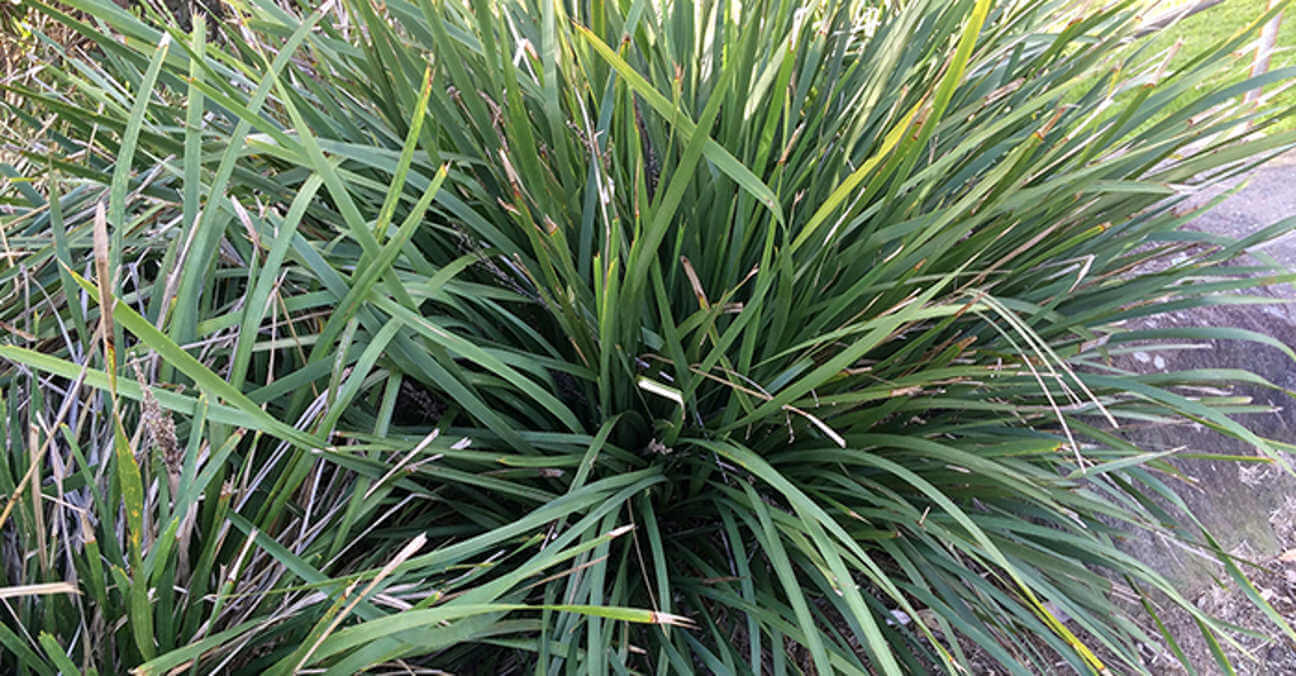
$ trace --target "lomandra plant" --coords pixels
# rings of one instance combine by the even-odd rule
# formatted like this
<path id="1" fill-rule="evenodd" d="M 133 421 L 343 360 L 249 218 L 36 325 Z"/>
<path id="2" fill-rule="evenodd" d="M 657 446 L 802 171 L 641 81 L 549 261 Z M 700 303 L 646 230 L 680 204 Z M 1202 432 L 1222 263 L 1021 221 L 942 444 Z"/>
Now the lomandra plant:
<path id="1" fill-rule="evenodd" d="M 1164 333 L 1130 327 L 1157 312 L 1252 299 L 1238 292 L 1292 275 L 1228 263 L 1290 222 L 1236 243 L 1183 234 L 1182 196 L 1293 145 L 1296 135 L 1263 133 L 1284 111 L 1239 106 L 1242 92 L 1296 75 L 1284 69 L 1167 107 L 1230 62 L 1267 17 L 1177 70 L 1133 41 L 1137 3 L 910 0 L 898 3 L 436 0 L 334 3 L 301 11 L 268 2 L 226 5 L 224 20 L 177 26 L 145 5 L 127 11 L 106 0 L 29 8 L 83 34 L 89 46 L 52 56 L 12 113 L 30 122 L 5 200 L 3 432 L 3 668 L 28 673 L 354 673 L 365 669 L 497 673 L 925 673 L 995 663 L 1010 674 L 1146 670 L 1138 650 L 1149 643 L 1189 661 L 1159 616 L 1174 606 L 1191 615 L 1222 662 L 1229 633 L 1119 544 L 1126 532 L 1152 532 L 1219 555 L 1241 588 L 1244 574 L 1182 507 L 1165 451 L 1124 442 L 1122 423 L 1193 421 L 1245 441 L 1276 463 L 1290 446 L 1258 437 L 1227 416 L 1248 408 L 1196 386 L 1259 379 L 1241 371 L 1140 374 L 1121 368 L 1130 343 L 1253 334 L 1220 328 Z M 1259 595 L 1251 595 L 1286 638 L 1296 633 Z"/>

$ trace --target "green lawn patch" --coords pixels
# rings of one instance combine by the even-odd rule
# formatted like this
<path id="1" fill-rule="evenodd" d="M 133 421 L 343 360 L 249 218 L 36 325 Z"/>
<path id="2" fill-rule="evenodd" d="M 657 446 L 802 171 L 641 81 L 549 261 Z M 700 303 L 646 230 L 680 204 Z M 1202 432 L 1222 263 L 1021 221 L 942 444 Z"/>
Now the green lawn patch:
<path id="1" fill-rule="evenodd" d="M 1187 18 L 1161 31 L 1151 39 L 1151 50 L 1157 52 L 1170 48 L 1177 40 L 1182 40 L 1183 46 L 1170 61 L 1169 71 L 1182 67 L 1205 51 L 1245 29 L 1266 12 L 1266 0 L 1226 0 L 1224 2 Z M 1235 51 L 1236 66 L 1229 70 L 1218 73 L 1195 87 L 1194 92 L 1183 94 L 1171 107 L 1184 106 L 1203 92 L 1217 88 L 1226 82 L 1246 75 L 1253 65 L 1256 41 L 1252 41 L 1243 49 Z M 1296 17 L 1290 8 L 1284 14 L 1269 67 L 1270 71 L 1296 64 Z M 1296 87 L 1290 87 L 1273 97 L 1272 103 L 1279 108 L 1296 107 Z M 1276 125 L 1271 131 L 1281 131 L 1296 128 L 1296 115 L 1288 115 L 1285 120 Z M 1282 85 L 1271 85 L 1264 90 L 1268 92 Z"/>

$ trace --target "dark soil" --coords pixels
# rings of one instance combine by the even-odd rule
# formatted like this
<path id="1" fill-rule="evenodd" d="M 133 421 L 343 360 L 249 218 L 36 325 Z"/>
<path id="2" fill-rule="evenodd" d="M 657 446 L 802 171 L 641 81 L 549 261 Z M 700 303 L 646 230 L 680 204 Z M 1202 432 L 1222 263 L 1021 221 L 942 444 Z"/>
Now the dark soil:
<path id="1" fill-rule="evenodd" d="M 402 379 L 393 414 L 393 423 L 403 426 L 420 426 L 435 425 L 449 407 L 440 394 L 414 378 L 408 376 Z"/>

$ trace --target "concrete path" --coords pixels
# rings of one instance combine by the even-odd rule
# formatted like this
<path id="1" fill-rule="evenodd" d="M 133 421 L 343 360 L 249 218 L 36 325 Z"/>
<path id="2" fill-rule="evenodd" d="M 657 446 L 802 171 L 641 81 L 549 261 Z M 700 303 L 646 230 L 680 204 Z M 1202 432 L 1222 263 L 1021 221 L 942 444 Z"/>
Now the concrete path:
<path id="1" fill-rule="evenodd" d="M 1218 186 L 1190 200 L 1190 204 L 1202 204 L 1227 189 L 1245 181 L 1243 189 L 1195 221 L 1192 227 L 1226 236 L 1238 238 L 1251 234 L 1258 228 L 1286 219 L 1296 217 L 1296 150 L 1281 156 L 1258 168 L 1246 177 L 1232 179 L 1224 186 Z M 1291 232 L 1259 249 L 1296 272 L 1296 223 Z"/>

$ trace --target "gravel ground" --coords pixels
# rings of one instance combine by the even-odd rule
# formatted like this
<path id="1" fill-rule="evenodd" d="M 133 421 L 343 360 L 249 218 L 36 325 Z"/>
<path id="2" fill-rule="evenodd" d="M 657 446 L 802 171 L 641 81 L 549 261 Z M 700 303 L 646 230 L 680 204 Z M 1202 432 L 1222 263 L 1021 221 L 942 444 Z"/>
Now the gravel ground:
<path id="1" fill-rule="evenodd" d="M 1258 593 L 1291 625 L 1296 625 L 1296 493 L 1291 479 L 1272 467 L 1215 468 L 1187 466 L 1183 469 L 1203 480 L 1203 490 L 1187 497 L 1198 516 L 1213 516 L 1211 527 L 1235 554 L 1254 565 L 1244 566 Z M 1296 272 L 1296 154 L 1294 150 L 1249 173 L 1193 197 L 1183 209 L 1195 208 L 1234 187 L 1240 190 L 1190 224 L 1189 228 L 1239 239 L 1271 224 L 1291 219 L 1290 232 L 1258 248 L 1259 253 Z M 1207 569 L 1206 584 L 1199 578 L 1182 590 L 1201 610 L 1251 632 L 1235 632 L 1222 646 L 1239 675 L 1248 676 L 1296 675 L 1296 642 L 1284 636 L 1253 602 L 1227 582 L 1224 571 Z M 1296 305 L 1203 309 L 1194 316 L 1164 318 L 1174 325 L 1233 324 L 1270 334 L 1296 350 Z M 1244 347 L 1216 341 L 1213 349 L 1192 358 L 1202 363 L 1176 364 L 1175 368 L 1243 367 L 1256 371 L 1271 381 L 1291 390 L 1296 382 L 1296 365 L 1271 348 Z M 1209 646 L 1186 613 L 1170 611 L 1161 617 L 1201 674 L 1221 674 Z M 1293 402 L 1271 391 L 1243 393 L 1281 408 L 1276 420 L 1247 420 L 1263 435 L 1296 444 L 1296 429 L 1291 426 Z M 1153 674 L 1185 674 L 1169 652 L 1149 653 L 1144 663 Z M 1296 285 L 1284 285 L 1257 292 L 1276 297 L 1276 301 L 1296 301 Z M 1242 503 L 1247 514 L 1221 514 Z M 1219 526 L 1230 523 L 1230 517 L 1247 523 L 1232 522 L 1221 534 Z M 1166 558 L 1163 572 L 1170 573 L 1172 561 Z M 1142 553 L 1155 559 L 1159 554 L 1146 549 Z"/>
<path id="2" fill-rule="evenodd" d="M 1239 558 L 1256 592 L 1291 625 L 1296 626 L 1296 479 L 1269 465 L 1179 459 L 1175 464 L 1196 482 L 1181 495 L 1195 515 L 1212 531 L 1224 548 Z M 1265 613 L 1232 584 L 1225 569 L 1212 559 L 1193 556 L 1156 538 L 1133 537 L 1123 547 L 1161 572 L 1204 612 L 1242 629 L 1221 640 L 1221 648 L 1240 676 L 1296 676 L 1296 642 L 1285 636 Z M 1292 219 L 1291 232 L 1265 245 L 1259 251 L 1296 273 L 1296 152 L 1291 152 L 1249 173 L 1193 197 L 1180 210 L 1192 211 L 1232 188 L 1240 189 L 1187 227 L 1231 238 L 1242 238 L 1283 219 Z M 1136 354 L 1125 367 L 1142 371 L 1247 368 L 1288 391 L 1296 391 L 1296 364 L 1279 350 L 1247 341 L 1210 341 L 1210 349 Z M 1145 319 L 1148 326 L 1235 326 L 1269 334 L 1296 350 L 1296 284 L 1256 290 L 1256 294 L 1274 297 L 1276 304 L 1204 307 Z M 1201 451 L 1252 454 L 1249 446 L 1192 426 L 1126 425 L 1120 434 L 1146 448 L 1185 448 Z M 1296 403 L 1281 392 L 1239 384 L 1233 392 L 1278 409 L 1274 413 L 1250 414 L 1237 419 L 1262 436 L 1296 444 Z M 1158 614 L 1198 674 L 1224 674 L 1192 617 L 1160 599 Z M 1144 666 L 1151 674 L 1187 674 L 1169 650 L 1149 644 L 1142 653 Z M 967 645 L 977 676 L 998 675 L 974 646 Z M 1149 617 L 1145 618 L 1148 635 L 1158 635 Z M 1114 663 L 1111 673 L 1121 673 Z"/>

